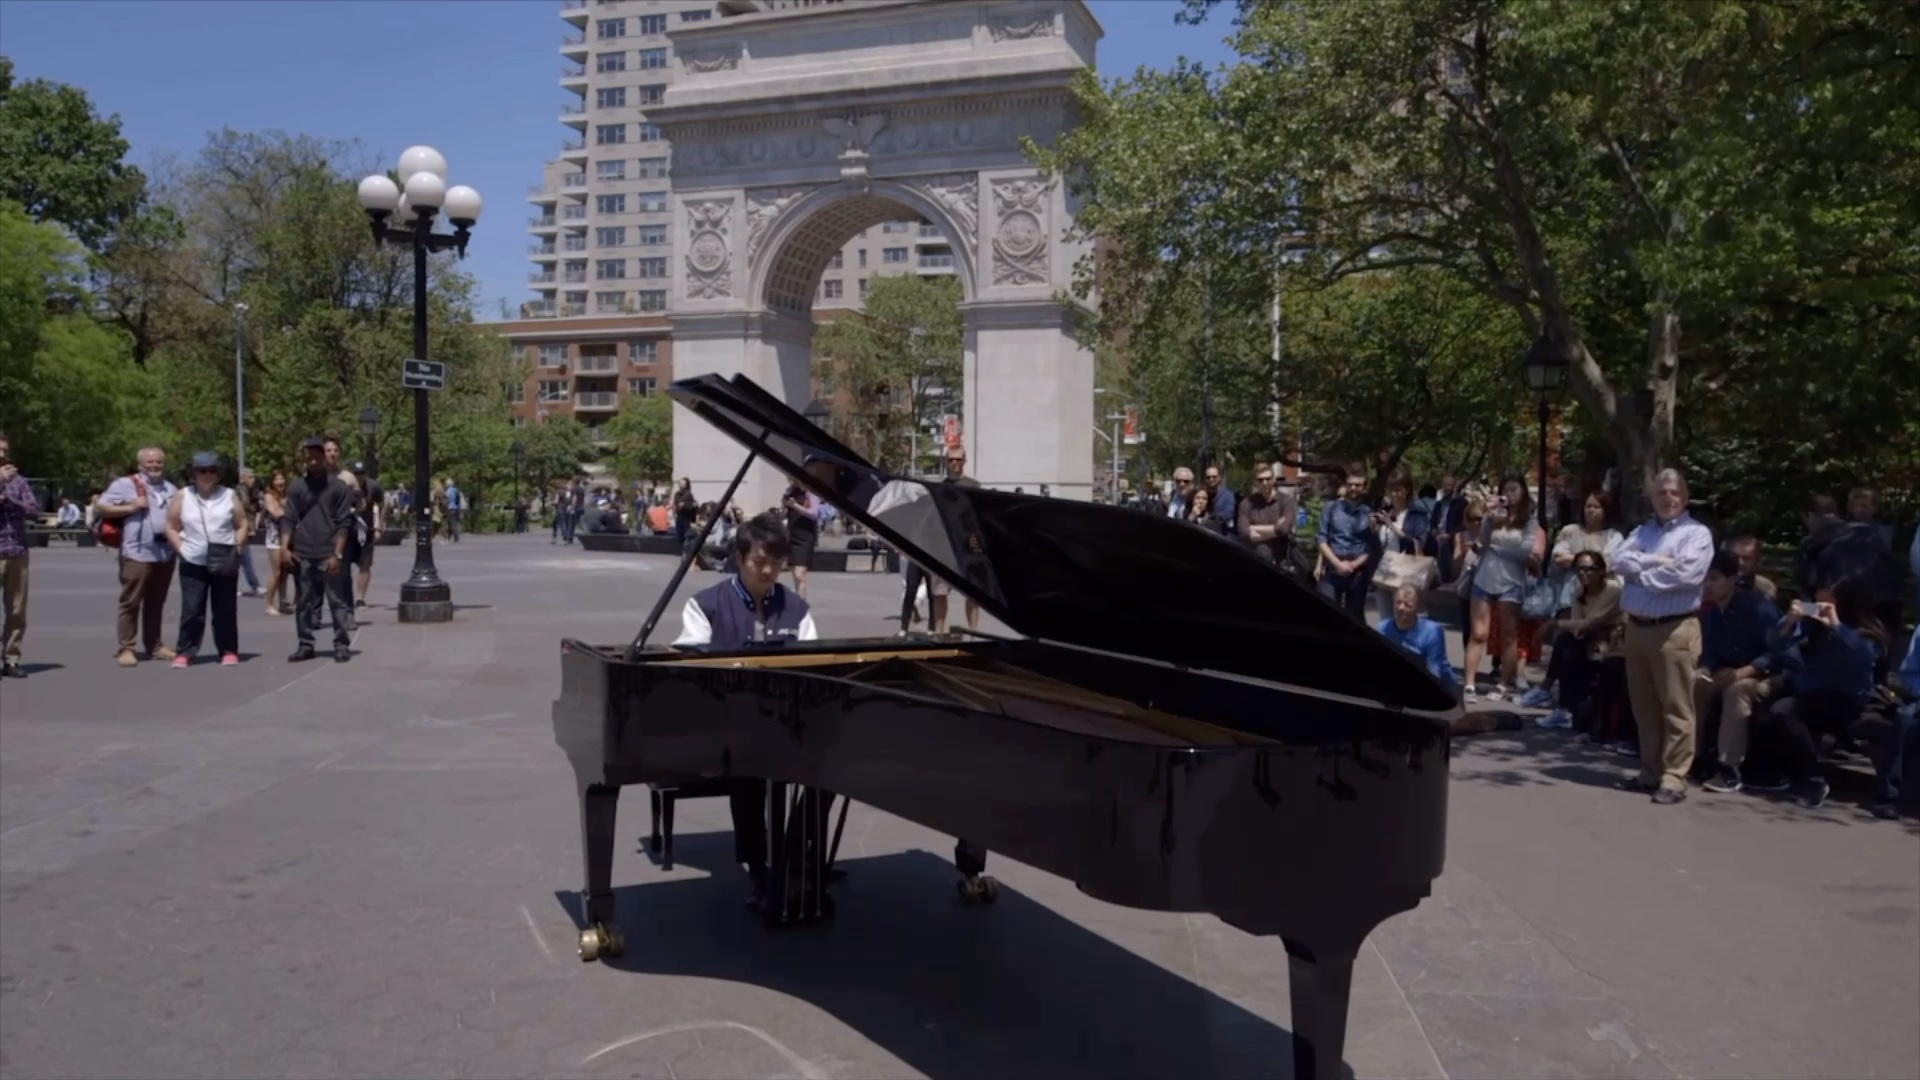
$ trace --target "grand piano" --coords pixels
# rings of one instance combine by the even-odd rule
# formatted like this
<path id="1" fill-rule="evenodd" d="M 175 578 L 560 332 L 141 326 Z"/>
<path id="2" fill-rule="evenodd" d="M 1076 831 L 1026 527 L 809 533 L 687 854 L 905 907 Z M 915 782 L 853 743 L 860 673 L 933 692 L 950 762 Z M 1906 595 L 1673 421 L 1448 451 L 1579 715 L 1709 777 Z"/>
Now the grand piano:
<path id="1" fill-rule="evenodd" d="M 646 641 L 685 573 L 685 561 L 633 643 L 604 645 L 565 640 L 553 729 L 579 780 L 586 878 L 581 959 L 618 954 L 625 943 L 613 917 L 612 868 L 620 787 L 766 779 L 769 835 L 765 916 L 776 925 L 832 915 L 833 803 L 856 800 L 965 841 L 955 855 L 964 884 L 980 872 L 967 858 L 973 845 L 1067 878 L 1092 897 L 1133 908 L 1210 913 L 1251 934 L 1280 936 L 1288 957 L 1295 1076 L 1336 1077 L 1341 1066 L 1353 961 L 1369 932 L 1427 897 L 1444 861 L 1452 695 L 1402 652 L 1242 546 L 1196 528 L 1137 511 L 888 476 L 744 377 L 701 376 L 674 383 L 671 397 L 749 451 L 734 487 L 756 458 L 770 462 L 972 599 L 1019 635 L 830 639 L 745 651 L 663 647 Z"/>

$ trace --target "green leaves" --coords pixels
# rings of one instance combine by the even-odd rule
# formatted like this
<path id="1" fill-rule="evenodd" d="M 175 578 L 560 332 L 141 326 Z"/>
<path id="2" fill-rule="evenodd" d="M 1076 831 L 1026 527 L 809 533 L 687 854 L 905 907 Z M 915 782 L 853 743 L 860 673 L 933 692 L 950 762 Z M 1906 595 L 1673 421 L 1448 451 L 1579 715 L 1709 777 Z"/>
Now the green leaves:
<path id="1" fill-rule="evenodd" d="M 942 412 L 951 411 L 960 386 L 964 339 L 963 319 L 959 307 L 961 292 L 957 279 L 904 274 L 875 276 L 861 312 L 846 312 L 814 331 L 813 351 L 822 361 L 822 395 L 832 413 L 830 423 L 836 434 L 884 469 L 899 472 L 917 472 L 922 463 L 909 461 L 914 451 L 916 430 L 924 434 Z M 920 439 L 919 449 L 930 452 L 934 447 L 930 440 Z"/>
<path id="2" fill-rule="evenodd" d="M 0 198 L 20 205 L 34 220 L 62 225 L 89 248 L 98 249 L 122 222 L 133 216 L 141 204 L 146 180 L 139 170 L 123 162 L 129 144 L 121 137 L 119 117 L 99 118 L 82 90 L 40 79 L 16 84 L 11 60 L 0 56 Z"/>
<path id="3" fill-rule="evenodd" d="M 673 406 L 671 399 L 661 393 L 642 397 L 628 396 L 620 410 L 603 430 L 603 437 L 612 443 L 607 462 L 621 481 L 665 481 L 671 479 Z"/>

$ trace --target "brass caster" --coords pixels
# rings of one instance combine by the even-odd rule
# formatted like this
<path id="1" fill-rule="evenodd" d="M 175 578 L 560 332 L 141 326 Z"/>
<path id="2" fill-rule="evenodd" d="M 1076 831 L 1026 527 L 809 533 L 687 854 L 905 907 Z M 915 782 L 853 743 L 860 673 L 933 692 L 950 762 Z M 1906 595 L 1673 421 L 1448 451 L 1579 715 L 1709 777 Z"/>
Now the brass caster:
<path id="1" fill-rule="evenodd" d="M 1000 886 L 996 879 L 983 875 L 968 879 L 963 879 L 956 883 L 957 890 L 963 902 L 969 905 L 993 904 L 998 897 Z"/>
<path id="2" fill-rule="evenodd" d="M 597 925 L 581 931 L 579 936 L 578 953 L 581 962 L 593 962 L 603 958 L 617 958 L 624 953 L 624 937 L 618 929 Z"/>

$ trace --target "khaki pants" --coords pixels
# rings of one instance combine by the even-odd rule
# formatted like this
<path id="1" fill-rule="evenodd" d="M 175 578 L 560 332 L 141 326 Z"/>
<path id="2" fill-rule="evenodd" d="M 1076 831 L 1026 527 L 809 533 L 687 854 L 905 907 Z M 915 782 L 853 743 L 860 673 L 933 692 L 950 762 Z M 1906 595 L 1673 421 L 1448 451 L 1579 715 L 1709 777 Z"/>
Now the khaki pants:
<path id="1" fill-rule="evenodd" d="M 1651 626 L 1628 622 L 1622 653 L 1626 669 L 1629 697 L 1639 736 L 1643 764 L 1639 779 L 1646 784 L 1685 792 L 1694 754 L 1695 722 L 1694 676 L 1701 649 L 1700 624 L 1696 615 Z"/>
<path id="2" fill-rule="evenodd" d="M 22 657 L 22 645 L 27 625 L 28 579 L 28 554 L 0 558 L 0 598 L 4 598 L 4 622 L 0 631 L 0 660 L 9 665 L 19 664 Z"/>
<path id="3" fill-rule="evenodd" d="M 1716 689 L 1710 673 L 1698 670 L 1695 675 L 1694 700 L 1696 721 L 1702 721 L 1709 716 L 1716 701 L 1719 707 L 1718 717 L 1717 754 L 1720 765 L 1738 768 L 1743 764 L 1748 745 L 1748 735 L 1751 719 L 1758 706 L 1774 693 L 1775 680 L 1770 677 L 1738 679 L 1723 690 Z"/>
<path id="4" fill-rule="evenodd" d="M 139 643 L 151 654 L 162 641 L 162 620 L 165 602 L 172 582 L 175 568 L 173 562 L 149 563 L 129 559 L 122 556 L 119 561 L 121 589 L 118 606 L 117 629 L 119 651 L 135 651 L 137 630 Z"/>

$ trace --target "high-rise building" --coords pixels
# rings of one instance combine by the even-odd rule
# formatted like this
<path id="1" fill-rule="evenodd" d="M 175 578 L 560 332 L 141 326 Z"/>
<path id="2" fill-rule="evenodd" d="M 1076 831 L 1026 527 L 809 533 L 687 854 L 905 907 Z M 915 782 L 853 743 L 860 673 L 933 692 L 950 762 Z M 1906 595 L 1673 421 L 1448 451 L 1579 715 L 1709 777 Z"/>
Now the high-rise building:
<path id="1" fill-rule="evenodd" d="M 629 396 L 651 394 L 671 381 L 672 362 L 670 319 L 685 261 L 675 257 L 670 191 L 671 149 L 660 128 L 648 122 L 648 107 L 661 103 L 676 74 L 668 32 L 670 28 L 758 7 L 733 0 L 559 0 L 563 31 L 559 48 L 560 124 L 566 129 L 558 157 L 544 165 L 543 181 L 528 194 L 532 300 L 521 305 L 521 317 L 498 327 L 533 364 L 533 373 L 515 397 L 516 424 L 569 414 L 595 432 Z M 888 273 L 952 274 L 955 260 L 948 239 L 923 221 L 895 221 L 875 226 L 852 238 L 829 264 L 816 289 L 816 319 L 858 307 L 874 278 Z"/>

